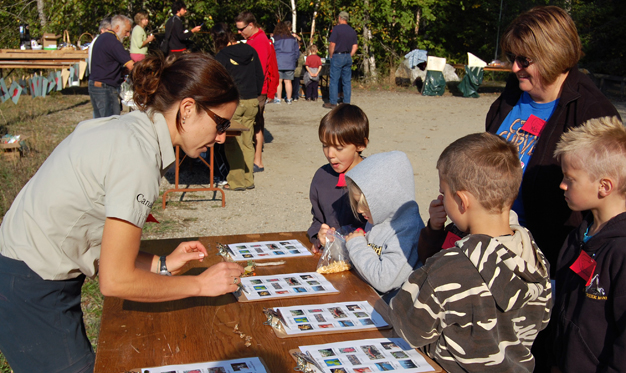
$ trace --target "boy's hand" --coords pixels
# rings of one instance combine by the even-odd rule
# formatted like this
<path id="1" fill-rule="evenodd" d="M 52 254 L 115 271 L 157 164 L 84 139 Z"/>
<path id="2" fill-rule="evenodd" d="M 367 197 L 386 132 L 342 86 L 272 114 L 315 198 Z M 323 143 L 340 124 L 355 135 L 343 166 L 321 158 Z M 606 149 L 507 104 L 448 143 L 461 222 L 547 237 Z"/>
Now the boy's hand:
<path id="1" fill-rule="evenodd" d="M 318 238 L 320 242 L 321 246 L 325 246 L 327 232 L 333 232 L 336 230 L 333 228 L 329 228 L 331 227 L 326 224 L 322 224 L 318 233 Z"/>
<path id="2" fill-rule="evenodd" d="M 429 208 L 429 217 L 430 215 L 429 224 L 431 229 L 436 230 L 440 230 L 444 229 L 445 223 L 447 219 L 447 215 L 444 208 L 443 203 L 443 195 L 439 195 L 435 200 L 431 201 Z"/>
<path id="3" fill-rule="evenodd" d="M 365 231 L 362 229 L 358 229 L 353 232 L 345 236 L 346 242 L 347 242 L 353 238 L 361 236 L 365 237 Z"/>

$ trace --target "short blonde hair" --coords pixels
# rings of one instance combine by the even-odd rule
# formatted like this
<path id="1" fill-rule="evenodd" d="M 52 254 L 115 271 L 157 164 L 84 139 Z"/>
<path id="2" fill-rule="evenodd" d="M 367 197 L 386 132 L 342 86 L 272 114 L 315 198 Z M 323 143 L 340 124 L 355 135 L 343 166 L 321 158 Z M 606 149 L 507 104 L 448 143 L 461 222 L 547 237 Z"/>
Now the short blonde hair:
<path id="1" fill-rule="evenodd" d="M 593 180 L 598 180 L 603 177 L 610 177 L 616 181 L 618 193 L 626 196 L 626 130 L 619 118 L 615 116 L 591 119 L 580 126 L 573 128 L 569 131 L 562 134 L 561 138 L 556 147 L 554 155 L 561 162 L 563 155 L 571 155 L 572 167 L 585 170 Z"/>
<path id="2" fill-rule="evenodd" d="M 489 213 L 500 213 L 507 209 L 510 209 L 517 196 L 520 186 L 523 172 L 517 149 L 514 145 L 498 136 L 486 132 L 467 135 L 453 142 L 442 153 L 437 162 L 437 166 L 441 179 L 448 184 L 452 193 L 459 191 L 469 191 Z"/>
<path id="3" fill-rule="evenodd" d="M 581 42 L 575 25 L 572 19 L 563 9 L 555 6 L 542 6 L 533 8 L 529 11 L 520 15 L 509 25 L 502 38 L 501 45 L 503 53 L 510 53 L 530 58 L 537 67 L 541 81 L 545 86 L 554 83 L 559 75 L 566 72 L 575 67 L 583 55 Z"/>
<path id="4" fill-rule="evenodd" d="M 149 19 L 148 14 L 147 12 L 142 10 L 142 11 L 137 12 L 134 17 L 134 20 L 135 24 L 141 25 L 139 24 L 145 19 Z"/>
<path id="5" fill-rule="evenodd" d="M 361 190 L 355 182 L 351 178 L 345 177 L 346 183 L 349 193 L 350 206 L 355 217 L 360 218 L 358 211 L 359 208 L 363 209 L 367 209 L 369 212 L 369 206 L 365 197 Z M 358 200 L 356 200 L 351 196 L 354 194 L 360 196 Z"/>

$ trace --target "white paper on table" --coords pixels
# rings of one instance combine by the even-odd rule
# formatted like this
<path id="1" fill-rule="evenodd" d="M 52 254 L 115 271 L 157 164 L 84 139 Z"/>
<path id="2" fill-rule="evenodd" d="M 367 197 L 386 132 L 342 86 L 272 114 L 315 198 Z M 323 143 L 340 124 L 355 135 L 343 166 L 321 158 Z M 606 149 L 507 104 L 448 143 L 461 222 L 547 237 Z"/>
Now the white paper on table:
<path id="1" fill-rule="evenodd" d="M 264 299 L 286 297 L 313 295 L 318 295 L 326 293 L 338 293 L 337 289 L 322 275 L 316 272 L 306 272 L 302 273 L 280 274 L 275 275 L 246 277 L 240 278 L 243 290 L 248 300 Z"/>
<path id="2" fill-rule="evenodd" d="M 190 364 L 172 365 L 150 368 L 142 368 L 140 373 L 231 373 L 235 372 L 258 373 L 267 373 L 267 371 L 258 357 L 254 357 L 250 358 L 246 358 L 230 360 L 210 362 L 196 363 Z"/>
<path id="3" fill-rule="evenodd" d="M 341 302 L 322 304 L 305 305 L 286 307 L 279 307 L 274 309 L 281 313 L 286 323 L 284 330 L 287 335 L 301 334 L 306 334 L 311 332 L 368 329 L 384 327 L 389 325 L 376 310 L 366 301 L 353 301 L 349 302 Z"/>
<path id="4" fill-rule="evenodd" d="M 300 351 L 311 356 L 324 369 L 324 373 L 351 372 L 359 373 L 369 372 L 392 371 L 396 373 L 410 373 L 427 372 L 436 370 L 416 350 L 411 348 L 409 344 L 401 338 L 379 338 L 347 341 L 327 344 L 300 346 Z"/>
<path id="5" fill-rule="evenodd" d="M 229 254 L 234 261 L 255 260 L 271 259 L 291 257 L 309 256 L 313 255 L 299 240 L 285 240 L 283 241 L 274 241 L 252 242 L 229 244 L 227 245 L 231 252 L 230 254 Z"/>

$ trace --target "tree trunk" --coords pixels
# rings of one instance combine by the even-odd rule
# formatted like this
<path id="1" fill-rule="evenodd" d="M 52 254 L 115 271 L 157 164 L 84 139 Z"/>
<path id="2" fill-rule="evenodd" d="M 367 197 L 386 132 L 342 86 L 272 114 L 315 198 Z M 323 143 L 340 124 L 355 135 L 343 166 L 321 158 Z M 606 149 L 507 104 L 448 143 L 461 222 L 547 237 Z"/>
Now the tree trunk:
<path id="1" fill-rule="evenodd" d="M 292 14 L 292 33 L 296 33 L 297 29 L 297 13 L 296 4 L 295 0 L 291 0 Z"/>
<path id="2" fill-rule="evenodd" d="M 364 43 L 363 47 L 364 63 L 364 74 L 372 83 L 376 83 L 377 79 L 376 65 L 375 58 L 374 54 L 370 51 L 372 37 L 371 32 L 368 26 L 370 18 L 369 17 L 369 0 L 364 0 L 363 28 L 363 37 Z"/>
<path id="3" fill-rule="evenodd" d="M 47 25 L 47 19 L 44 10 L 44 0 L 37 0 L 37 8 L 42 29 L 46 30 L 45 29 Z"/>
<path id="4" fill-rule="evenodd" d="M 419 32 L 419 26 L 421 18 L 421 8 L 418 8 L 417 12 L 416 13 L 415 33 L 415 36 L 418 36 Z"/>
<path id="5" fill-rule="evenodd" d="M 320 4 L 321 0 L 316 0 L 314 9 L 312 22 L 311 25 L 311 30 L 309 42 L 309 46 L 313 45 L 315 40 L 314 35 L 315 35 L 316 17 L 317 17 Z"/>

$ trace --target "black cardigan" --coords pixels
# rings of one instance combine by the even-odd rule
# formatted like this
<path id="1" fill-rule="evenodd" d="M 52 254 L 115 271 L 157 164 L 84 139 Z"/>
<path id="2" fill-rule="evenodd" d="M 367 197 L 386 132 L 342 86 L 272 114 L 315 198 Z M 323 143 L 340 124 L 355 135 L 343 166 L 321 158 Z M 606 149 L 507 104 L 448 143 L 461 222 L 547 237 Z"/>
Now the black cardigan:
<path id="1" fill-rule="evenodd" d="M 559 185 L 563 177 L 559 162 L 553 156 L 556 145 L 562 134 L 572 127 L 578 126 L 590 119 L 606 116 L 619 116 L 617 110 L 588 77 L 573 68 L 569 73 L 563 84 L 560 99 L 553 113 L 547 122 L 540 136 L 527 166 L 522 182 L 522 195 L 527 227 L 551 265 L 551 278 L 554 278 L 554 271 L 558 252 L 570 231 L 582 222 L 581 212 L 572 212 L 567 205 Z M 516 75 L 511 73 L 503 93 L 492 105 L 487 115 L 486 130 L 494 134 L 522 95 Z"/>

